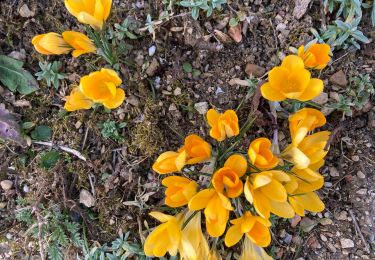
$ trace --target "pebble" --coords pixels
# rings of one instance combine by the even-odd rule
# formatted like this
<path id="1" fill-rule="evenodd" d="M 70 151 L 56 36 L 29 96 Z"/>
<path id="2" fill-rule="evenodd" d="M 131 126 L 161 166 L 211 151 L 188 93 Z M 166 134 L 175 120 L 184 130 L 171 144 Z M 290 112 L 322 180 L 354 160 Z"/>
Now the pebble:
<path id="1" fill-rule="evenodd" d="M 322 92 L 319 96 L 315 97 L 312 101 L 318 104 L 323 105 L 327 103 L 328 101 L 328 94 L 324 92 Z"/>
<path id="2" fill-rule="evenodd" d="M 75 128 L 78 129 L 82 126 L 82 122 L 81 121 L 77 121 L 75 124 Z"/>
<path id="3" fill-rule="evenodd" d="M 208 109 L 208 103 L 206 102 L 199 102 L 194 104 L 194 108 L 198 111 L 199 114 L 204 115 L 207 113 Z"/>
<path id="4" fill-rule="evenodd" d="M 177 87 L 173 92 L 174 95 L 177 96 L 181 95 L 182 91 L 181 92 L 181 88 Z"/>
<path id="5" fill-rule="evenodd" d="M 341 246 L 343 249 L 346 248 L 352 248 L 354 247 L 354 243 L 353 240 L 345 238 L 341 238 L 340 241 Z"/>
<path id="6" fill-rule="evenodd" d="M 172 111 L 177 111 L 178 110 L 175 104 L 173 102 L 169 107 L 169 109 L 167 110 Z"/>
<path id="7" fill-rule="evenodd" d="M 159 63 L 156 58 L 153 58 L 153 59 L 151 63 L 147 69 L 146 70 L 146 74 L 149 76 L 154 76 L 156 73 L 160 65 L 159 64 Z"/>
<path id="8" fill-rule="evenodd" d="M 333 224 L 333 221 L 331 219 L 327 218 L 324 218 L 319 221 L 321 225 L 323 225 L 324 226 Z"/>
<path id="9" fill-rule="evenodd" d="M 329 167 L 330 176 L 335 177 L 339 177 L 340 175 L 339 171 L 334 167 Z"/>
<path id="10" fill-rule="evenodd" d="M 266 69 L 255 64 L 248 63 L 246 66 L 245 70 L 246 74 L 250 75 L 254 75 L 256 77 L 260 77 L 264 75 L 266 71 Z"/>
<path id="11" fill-rule="evenodd" d="M 355 162 L 358 162 L 360 159 L 358 155 L 354 155 L 350 158 Z"/>
<path id="12" fill-rule="evenodd" d="M 0 185 L 3 190 L 6 191 L 10 190 L 13 186 L 13 182 L 9 180 L 4 180 L 0 182 Z"/>
<path id="13" fill-rule="evenodd" d="M 357 177 L 361 179 L 365 179 L 366 177 L 366 176 L 362 171 L 358 171 L 356 175 L 357 175 Z"/>
<path id="14" fill-rule="evenodd" d="M 345 211 L 342 211 L 336 214 L 335 215 L 335 219 L 343 221 L 343 220 L 347 220 L 347 214 L 349 214 Z"/>
<path id="15" fill-rule="evenodd" d="M 356 193 L 356 194 L 361 195 L 366 195 L 367 193 L 367 189 L 359 189 Z"/>
<path id="16" fill-rule="evenodd" d="M 328 238 L 327 240 L 327 237 L 322 234 L 320 234 L 320 237 L 323 242 L 327 242 Z"/>
<path id="17" fill-rule="evenodd" d="M 341 70 L 337 72 L 330 77 L 329 80 L 332 83 L 341 86 L 346 86 L 348 83 L 345 73 Z"/>
<path id="18" fill-rule="evenodd" d="M 30 190 L 28 186 L 29 185 L 24 185 L 23 187 L 23 191 L 26 193 L 28 193 Z"/>
<path id="19" fill-rule="evenodd" d="M 9 54 L 7 55 L 10 57 L 21 61 L 25 61 L 26 60 L 26 56 L 25 51 L 23 48 L 21 51 L 13 51 Z"/>
<path id="20" fill-rule="evenodd" d="M 25 18 L 32 17 L 35 15 L 35 12 L 31 11 L 27 5 L 28 4 L 24 4 L 24 6 L 23 4 L 19 10 L 19 12 L 20 16 Z"/>
<path id="21" fill-rule="evenodd" d="M 139 98 L 133 95 L 129 95 L 131 96 L 127 97 L 126 101 L 133 106 L 138 107 L 140 103 Z"/>
<path id="22" fill-rule="evenodd" d="M 328 242 L 327 244 L 326 242 L 327 248 L 328 248 L 330 252 L 335 253 L 336 253 L 337 250 L 336 249 L 332 244 Z"/>
<path id="23" fill-rule="evenodd" d="M 152 45 L 148 50 L 148 52 L 149 56 L 153 56 L 155 54 L 156 50 L 156 46 L 154 45 Z"/>
<path id="24" fill-rule="evenodd" d="M 79 202 L 83 204 L 87 207 L 93 207 L 95 204 L 95 199 L 90 192 L 84 189 L 82 189 L 80 193 L 79 200 Z"/>

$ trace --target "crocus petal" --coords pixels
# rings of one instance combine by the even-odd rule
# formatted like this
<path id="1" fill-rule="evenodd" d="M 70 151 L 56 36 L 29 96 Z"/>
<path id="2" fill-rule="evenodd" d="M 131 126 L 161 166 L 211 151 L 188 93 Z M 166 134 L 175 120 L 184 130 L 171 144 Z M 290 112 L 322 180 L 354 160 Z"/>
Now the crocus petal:
<path id="1" fill-rule="evenodd" d="M 288 55 L 288 56 L 284 58 L 281 66 L 286 68 L 291 71 L 295 70 L 302 69 L 304 68 L 304 64 L 303 60 L 299 57 L 295 55 Z"/>
<path id="2" fill-rule="evenodd" d="M 191 198 L 188 204 L 189 209 L 192 210 L 197 211 L 195 210 L 200 210 L 206 207 L 208 203 L 212 198 L 215 194 L 217 192 L 213 189 L 206 189 L 199 191 L 195 196 Z"/>
<path id="3" fill-rule="evenodd" d="M 220 116 L 220 112 L 219 114 L 215 109 L 211 109 L 207 112 L 206 116 L 209 126 L 212 127 L 217 124 Z"/>
<path id="4" fill-rule="evenodd" d="M 322 93 L 323 89 L 323 81 L 319 79 L 315 78 L 312 78 L 307 86 L 305 90 L 297 99 L 300 101 L 307 101 L 313 99 Z"/>
<path id="5" fill-rule="evenodd" d="M 116 89 L 116 95 L 112 98 L 114 99 L 110 99 L 103 101 L 103 105 L 107 108 L 109 109 L 113 109 L 118 107 L 122 104 L 125 99 L 125 93 L 123 89 L 119 88 Z"/>
<path id="6" fill-rule="evenodd" d="M 228 167 L 235 171 L 238 175 L 240 177 L 241 177 L 246 173 L 247 167 L 247 162 L 245 158 L 241 155 L 235 154 L 233 155 L 231 155 L 226 161 L 224 165 L 226 167 Z"/>
<path id="7" fill-rule="evenodd" d="M 161 222 L 166 222 L 172 218 L 173 216 L 168 215 L 160 212 L 150 212 L 149 215 L 158 220 Z"/>
<path id="8" fill-rule="evenodd" d="M 264 98 L 271 101 L 282 101 L 286 99 L 286 96 L 278 89 L 273 88 L 269 82 L 265 82 L 261 87 L 261 93 Z"/>
<path id="9" fill-rule="evenodd" d="M 270 201 L 270 211 L 276 215 L 277 215 L 283 218 L 293 218 L 295 214 L 294 210 L 293 209 L 288 202 L 282 202 L 274 201 Z"/>
<path id="10" fill-rule="evenodd" d="M 273 180 L 271 182 L 264 186 L 260 188 L 263 194 L 271 200 L 280 201 L 278 202 L 283 202 L 287 200 L 287 194 L 285 189 L 283 185 L 277 181 Z"/>
<path id="11" fill-rule="evenodd" d="M 241 232 L 241 226 L 239 225 L 232 225 L 227 231 L 225 237 L 225 245 L 228 247 L 230 247 L 236 244 L 240 241 L 243 236 L 243 232 Z"/>
<path id="12" fill-rule="evenodd" d="M 78 21 L 85 24 L 88 24 L 96 30 L 101 30 L 103 26 L 103 21 L 97 19 L 92 15 L 86 12 L 79 12 L 77 16 Z"/>

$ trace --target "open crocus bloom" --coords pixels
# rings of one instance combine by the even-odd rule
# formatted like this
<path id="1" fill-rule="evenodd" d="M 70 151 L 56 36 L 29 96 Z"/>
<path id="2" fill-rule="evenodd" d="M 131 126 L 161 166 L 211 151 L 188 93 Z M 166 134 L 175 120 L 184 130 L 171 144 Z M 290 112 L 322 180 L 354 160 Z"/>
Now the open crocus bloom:
<path id="1" fill-rule="evenodd" d="M 271 145 L 272 145 L 270 140 L 266 138 L 258 138 L 251 142 L 251 143 L 248 150 L 248 155 L 250 160 L 252 164 L 256 166 L 257 168 L 265 170 L 270 169 L 278 165 L 279 161 L 279 159 L 272 153 L 271 149 Z"/>
<path id="2" fill-rule="evenodd" d="M 326 119 L 323 113 L 318 110 L 311 108 L 303 108 L 294 114 L 289 117 L 289 126 L 292 140 L 292 144 L 296 146 L 304 139 L 309 131 L 312 131 L 317 128 L 322 126 L 326 123 Z"/>
<path id="3" fill-rule="evenodd" d="M 95 52 L 96 48 L 90 39 L 85 35 L 79 32 L 71 31 L 66 31 L 62 33 L 62 37 L 70 46 L 74 48 L 73 53 L 72 51 L 72 56 L 76 58 L 77 57 L 83 54 L 88 53 Z"/>
<path id="4" fill-rule="evenodd" d="M 181 226 L 181 214 L 174 216 L 168 215 L 158 212 L 151 212 L 150 215 L 163 223 L 157 227 L 150 233 L 145 242 L 144 247 L 144 251 L 147 256 L 154 257 L 163 257 L 168 251 L 171 256 L 175 256 L 177 253 L 180 245 L 182 234 L 180 226 Z"/>
<path id="5" fill-rule="evenodd" d="M 305 51 L 305 46 L 303 45 L 298 48 L 298 56 L 302 58 L 306 67 L 320 70 L 326 67 L 330 60 L 331 59 L 329 55 L 330 51 L 330 46 L 327 44 L 318 44 L 316 43 L 306 50 Z"/>
<path id="6" fill-rule="evenodd" d="M 162 185 L 166 186 L 167 188 L 165 192 L 166 197 L 165 204 L 171 207 L 179 207 L 185 205 L 187 205 L 189 200 L 196 194 L 198 186 L 196 182 L 187 178 L 178 176 L 170 176 L 162 180 Z"/>
<path id="7" fill-rule="evenodd" d="M 125 98 L 125 92 L 121 88 L 117 88 L 122 82 L 118 75 L 114 70 L 102 68 L 100 71 L 96 71 L 89 74 L 81 78 L 80 83 L 80 89 L 83 94 L 94 102 L 103 104 L 106 108 L 111 109 L 119 107 L 123 102 Z"/>
<path id="8" fill-rule="evenodd" d="M 239 259 L 240 260 L 261 260 L 259 259 L 266 260 L 273 260 L 273 258 L 267 254 L 265 250 L 262 247 L 258 246 L 254 243 L 246 236 L 244 240 L 243 246 L 242 253 Z"/>
<path id="9" fill-rule="evenodd" d="M 182 150 L 186 151 L 187 157 L 187 164 L 193 164 L 202 162 L 210 158 L 211 156 L 211 145 L 197 135 L 193 134 L 191 134 L 185 138 L 185 142 L 183 147 L 179 149 L 180 153 Z"/>
<path id="10" fill-rule="evenodd" d="M 186 162 L 186 152 L 184 151 L 180 152 L 168 151 L 163 153 L 162 153 L 157 159 L 153 165 L 152 168 L 154 171 L 160 174 L 166 174 L 181 171 L 184 166 L 185 166 Z"/>
<path id="11" fill-rule="evenodd" d="M 65 0 L 65 5 L 67 9 L 71 14 L 77 18 L 80 23 L 88 24 L 93 28 L 97 30 L 101 30 L 105 21 L 106 21 L 110 13 L 112 2 L 112 0 Z"/>
<path id="12" fill-rule="evenodd" d="M 65 54 L 69 53 L 72 49 L 72 47 L 58 34 L 53 32 L 49 32 L 51 33 L 41 34 L 33 37 L 32 42 L 34 46 L 34 47 L 39 53 L 47 55 L 58 55 Z"/>
<path id="13" fill-rule="evenodd" d="M 269 81 L 261 86 L 261 92 L 263 97 L 271 101 L 282 101 L 288 98 L 291 99 L 295 99 L 301 101 L 307 101 L 312 99 L 319 95 L 323 90 L 323 81 L 316 78 L 311 78 L 310 72 L 304 68 L 304 63 L 302 59 L 295 55 L 290 55 L 283 59 L 282 65 L 272 69 L 268 74 Z"/>
<path id="14" fill-rule="evenodd" d="M 222 114 L 213 109 L 211 109 L 207 112 L 206 116 L 208 121 L 209 126 L 211 127 L 210 132 L 210 136 L 218 141 L 222 141 L 226 138 L 229 138 L 235 136 L 239 135 L 239 131 L 238 118 L 235 111 L 233 110 L 228 110 L 226 111 Z"/>
<path id="15" fill-rule="evenodd" d="M 259 246 L 264 247 L 268 246 L 271 241 L 271 237 L 269 229 L 272 223 L 268 220 L 258 216 L 253 216 L 250 212 L 246 211 L 242 217 L 230 221 L 233 225 L 227 231 L 225 238 L 225 242 L 226 246 L 230 247 L 236 244 L 240 241 L 244 234 L 254 243 Z"/>
<path id="16" fill-rule="evenodd" d="M 238 197 L 243 191 L 243 184 L 240 179 L 245 173 L 247 169 L 247 163 L 245 158 L 241 155 L 236 155 L 236 154 L 229 157 L 226 161 L 223 167 L 216 171 L 213 176 L 212 181 L 213 186 L 217 191 L 226 195 L 227 197 L 232 198 Z"/>
<path id="17" fill-rule="evenodd" d="M 64 108 L 68 111 L 74 111 L 84 109 L 90 109 L 94 103 L 89 99 L 85 96 L 83 94 L 79 89 L 80 88 L 76 87 L 71 92 L 69 96 L 66 96 L 66 102 L 64 106 Z"/>
<path id="18" fill-rule="evenodd" d="M 276 170 L 271 170 L 273 171 L 268 171 L 252 174 L 247 178 L 244 189 L 244 193 L 246 198 L 254 207 L 258 214 L 264 218 L 268 219 L 270 216 L 270 212 L 281 217 L 288 218 L 292 218 L 294 215 L 294 211 L 287 201 L 287 192 L 283 184 L 291 181 L 289 175 L 282 171 Z"/>
<path id="19" fill-rule="evenodd" d="M 204 212 L 206 220 L 206 228 L 211 237 L 219 237 L 224 233 L 229 216 L 229 211 L 233 209 L 230 202 L 228 198 L 219 192 L 214 189 L 204 189 L 199 192 L 190 200 L 188 205 L 190 210 L 200 210 L 204 208 Z"/>
<path id="20" fill-rule="evenodd" d="M 313 134 L 306 137 L 296 146 L 290 144 L 282 153 L 282 157 L 286 160 L 294 164 L 297 169 L 303 169 L 307 168 L 311 165 L 319 162 L 325 157 L 329 150 L 325 150 L 330 135 L 330 131 L 322 131 Z"/>

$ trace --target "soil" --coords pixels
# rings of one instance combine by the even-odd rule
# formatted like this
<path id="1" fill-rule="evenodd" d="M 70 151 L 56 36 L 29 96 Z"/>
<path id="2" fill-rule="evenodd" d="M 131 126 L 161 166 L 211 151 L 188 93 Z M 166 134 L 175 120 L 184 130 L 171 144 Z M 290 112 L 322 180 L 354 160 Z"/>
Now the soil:
<path id="1" fill-rule="evenodd" d="M 17 208 L 16 197 L 24 197 L 31 206 L 41 202 L 47 205 L 58 203 L 88 225 L 88 239 L 103 244 L 114 240 L 121 231 L 131 230 L 136 239 L 143 239 L 146 233 L 145 220 L 151 227 L 156 223 L 147 214 L 150 208 L 163 206 L 163 191 L 160 187 L 160 177 L 150 170 L 152 163 L 161 152 L 181 146 L 181 136 L 195 133 L 207 138 L 207 129 L 204 117 L 193 108 L 196 103 L 207 102 L 208 107 L 215 107 L 223 110 L 236 108 L 244 100 L 239 113 L 240 124 L 245 122 L 257 102 L 256 98 L 245 96 L 250 87 L 229 84 L 232 79 L 246 79 L 245 67 L 249 62 L 267 70 L 280 63 L 281 58 L 290 53 L 289 48 L 305 44 L 312 39 L 310 28 L 321 28 L 320 2 L 314 1 L 304 16 L 298 20 L 293 17 L 294 1 L 232 1 L 231 6 L 209 18 L 203 17 L 197 22 L 188 14 L 170 19 L 156 29 L 155 41 L 147 34 L 129 43 L 132 47 L 121 69 L 127 99 L 121 107 L 109 113 L 100 110 L 80 111 L 66 115 L 62 114 L 63 98 L 78 81 L 80 76 L 102 65 L 93 54 L 76 59 L 67 55 L 46 57 L 35 52 L 31 43 L 32 36 L 50 31 L 61 32 L 68 29 L 83 31 L 83 27 L 66 10 L 62 1 L 23 0 L 2 0 L 0 6 L 0 54 L 8 54 L 13 51 L 26 52 L 25 67 L 33 74 L 39 71 L 38 61 L 61 60 L 64 65 L 62 70 L 67 77 L 57 91 L 40 80 L 40 89 L 31 95 L 21 96 L 2 88 L 0 101 L 22 121 L 48 125 L 53 131 L 53 144 L 66 146 L 82 153 L 88 159 L 84 161 L 68 153 L 53 169 L 45 170 L 39 164 L 41 151 L 47 151 L 48 147 L 35 144 L 24 148 L 12 144 L 0 145 L 1 167 L 0 180 L 12 180 L 14 188 L 9 192 L 1 192 L 0 201 L 6 204 L 0 211 L 0 256 L 4 259 L 23 259 L 38 256 L 37 242 L 25 236 L 26 227 L 13 218 Z M 269 248 L 278 259 L 374 259 L 375 177 L 375 119 L 372 99 L 363 111 L 354 111 L 353 117 L 342 118 L 342 112 L 335 111 L 329 115 L 327 129 L 335 133 L 323 171 L 326 183 L 320 194 L 326 205 L 324 212 L 317 214 L 308 214 L 293 228 L 288 221 L 281 221 L 273 228 L 274 242 Z M 373 40 L 360 50 L 334 51 L 333 63 L 319 75 L 325 82 L 325 91 L 332 100 L 332 92 L 340 93 L 344 89 L 331 84 L 327 79 L 340 69 L 347 75 L 369 73 L 374 84 L 375 45 L 373 28 L 367 11 L 363 18 L 361 30 Z M 128 15 L 144 23 L 148 14 L 156 18 L 164 7 L 161 0 L 153 1 L 114 1 L 110 23 L 121 23 Z M 221 43 L 213 33 L 225 18 L 234 15 L 233 10 L 243 10 L 253 18 L 240 43 Z M 246 138 L 245 148 L 255 136 L 272 137 L 272 125 L 268 103 L 260 98 L 257 113 L 257 120 Z M 126 139 L 121 143 L 101 137 L 99 124 L 107 120 L 127 123 L 120 133 Z M 81 188 L 95 193 L 96 205 L 89 209 L 78 203 Z M 184 71 L 183 64 L 187 62 L 202 73 L 198 77 Z M 25 3 L 34 14 L 30 17 L 21 17 L 18 10 Z M 315 227 L 306 233 L 300 223 L 309 223 Z M 17 101 L 26 101 L 31 105 L 16 107 Z M 351 239 L 354 244 L 345 249 L 345 239 Z M 149 56 L 149 48 L 156 45 L 156 54 Z M 153 64 L 156 68 L 146 71 L 143 64 Z M 175 15 L 188 11 L 177 7 Z M 91 214 L 97 215 L 95 219 L 89 218 Z M 218 30 L 227 33 L 226 27 Z M 281 127 L 285 119 L 278 122 Z M 331 18 L 327 14 L 326 23 Z"/>

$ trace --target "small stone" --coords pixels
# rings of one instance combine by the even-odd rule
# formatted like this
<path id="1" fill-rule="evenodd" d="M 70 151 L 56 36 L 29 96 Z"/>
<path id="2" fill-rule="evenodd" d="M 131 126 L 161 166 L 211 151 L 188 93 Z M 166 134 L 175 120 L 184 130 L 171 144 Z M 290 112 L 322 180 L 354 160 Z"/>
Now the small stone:
<path id="1" fill-rule="evenodd" d="M 355 162 L 358 162 L 360 159 L 358 155 L 354 155 L 350 158 Z"/>
<path id="2" fill-rule="evenodd" d="M 208 103 L 206 102 L 197 102 L 199 103 L 195 103 L 194 107 L 198 112 L 199 114 L 204 115 L 207 113 L 208 109 Z"/>
<path id="3" fill-rule="evenodd" d="M 333 221 L 329 218 L 324 218 L 320 220 L 319 223 L 324 226 L 333 224 Z"/>
<path id="4" fill-rule="evenodd" d="M 281 32 L 285 31 L 287 27 L 286 24 L 282 23 L 281 23 L 276 26 L 276 30 Z"/>
<path id="5" fill-rule="evenodd" d="M 320 234 L 320 237 L 323 242 L 326 242 L 328 240 L 327 237 L 322 234 Z"/>
<path id="6" fill-rule="evenodd" d="M 312 0 L 295 0 L 295 6 L 293 11 L 293 15 L 296 19 L 300 19 L 306 12 L 309 5 L 311 1 Z"/>
<path id="7" fill-rule="evenodd" d="M 29 185 L 24 185 L 23 187 L 23 191 L 26 193 L 28 193 L 30 190 L 28 186 Z"/>
<path id="8" fill-rule="evenodd" d="M 181 95 L 182 91 L 181 92 L 181 88 L 177 87 L 173 92 L 174 95 L 177 96 Z"/>
<path id="9" fill-rule="evenodd" d="M 361 195 L 366 195 L 367 193 L 367 189 L 359 189 L 356 193 L 356 194 Z"/>
<path id="10" fill-rule="evenodd" d="M 159 64 L 159 63 L 156 58 L 153 58 L 153 59 L 151 63 L 147 69 L 146 70 L 146 74 L 149 76 L 154 76 L 156 73 L 160 65 Z"/>
<path id="11" fill-rule="evenodd" d="M 334 108 L 326 107 L 326 106 L 322 108 L 321 112 L 326 116 L 330 115 L 335 109 Z"/>
<path id="12" fill-rule="evenodd" d="M 130 96 L 126 98 L 126 101 L 133 106 L 138 107 L 140 103 L 139 98 L 133 95 L 130 95 Z"/>
<path id="13" fill-rule="evenodd" d="M 156 50 L 156 46 L 154 45 L 152 45 L 148 50 L 148 52 L 149 56 L 153 56 L 155 54 Z"/>
<path id="14" fill-rule="evenodd" d="M 168 110 L 171 111 L 177 111 L 178 110 L 175 104 L 173 103 L 169 106 Z"/>
<path id="15" fill-rule="evenodd" d="M 77 121 L 75 124 L 75 128 L 78 129 L 82 126 L 82 122 L 81 121 Z"/>
<path id="16" fill-rule="evenodd" d="M 345 238 L 341 238 L 340 241 L 341 246 L 343 249 L 346 248 L 352 248 L 354 247 L 354 243 L 353 240 Z"/>
<path id="17" fill-rule="evenodd" d="M 292 219 L 291 222 L 291 227 L 294 227 L 292 228 L 296 227 L 301 220 L 301 217 L 300 216 L 296 214 Z"/>
<path id="18" fill-rule="evenodd" d="M 334 167 L 329 167 L 330 176 L 335 177 L 339 177 L 340 175 L 339 171 Z"/>
<path id="19" fill-rule="evenodd" d="M 317 224 L 316 221 L 312 220 L 311 219 L 307 217 L 303 217 L 300 223 L 300 226 L 304 232 L 310 232 L 315 226 Z"/>
<path id="20" fill-rule="evenodd" d="M 361 179 L 365 179 L 366 177 L 366 176 L 362 171 L 358 171 L 356 175 L 357 175 L 357 177 Z"/>
<path id="21" fill-rule="evenodd" d="M 331 76 L 329 80 L 330 82 L 339 86 L 346 86 L 348 83 L 348 79 L 347 81 L 345 73 L 341 70 Z"/>
<path id="22" fill-rule="evenodd" d="M 312 101 L 318 104 L 323 105 L 327 103 L 328 101 L 328 94 L 324 92 L 322 92 L 319 96 L 315 97 Z"/>
<path id="23" fill-rule="evenodd" d="M 33 17 L 35 14 L 35 12 L 31 11 L 27 5 L 25 3 L 24 6 L 23 4 L 19 10 L 19 13 L 21 17 L 26 17 L 24 18 Z"/>
<path id="24" fill-rule="evenodd" d="M 255 76 L 256 77 L 260 77 L 264 75 L 266 71 L 266 69 L 255 64 L 248 63 L 246 66 L 245 70 L 246 74 Z"/>
<path id="25" fill-rule="evenodd" d="M 5 202 L 0 202 L 0 209 L 4 209 L 7 205 L 7 203 Z"/>
<path id="26" fill-rule="evenodd" d="M 330 252 L 335 253 L 336 253 L 337 250 L 336 250 L 335 246 L 328 242 L 326 244 L 328 249 L 329 249 Z"/>
<path id="27" fill-rule="evenodd" d="M 82 189 L 80 193 L 79 200 L 79 202 L 83 204 L 87 207 L 93 207 L 95 204 L 95 199 L 91 194 L 90 192 L 84 189 Z"/>
<path id="28" fill-rule="evenodd" d="M 330 98 L 337 102 L 341 101 L 340 100 L 340 97 L 338 93 L 336 92 L 330 92 L 329 95 Z"/>
<path id="29" fill-rule="evenodd" d="M 25 50 L 20 50 L 22 51 L 13 51 L 9 54 L 7 55 L 10 57 L 21 61 L 25 61 L 26 59 L 26 57 Z"/>
<path id="30" fill-rule="evenodd" d="M 335 219 L 340 220 L 342 221 L 347 220 L 347 213 L 346 211 L 342 211 L 336 214 L 335 215 Z"/>
<path id="31" fill-rule="evenodd" d="M 0 182 L 0 185 L 3 190 L 6 191 L 10 190 L 13 186 L 13 182 L 9 180 L 4 180 Z"/>

